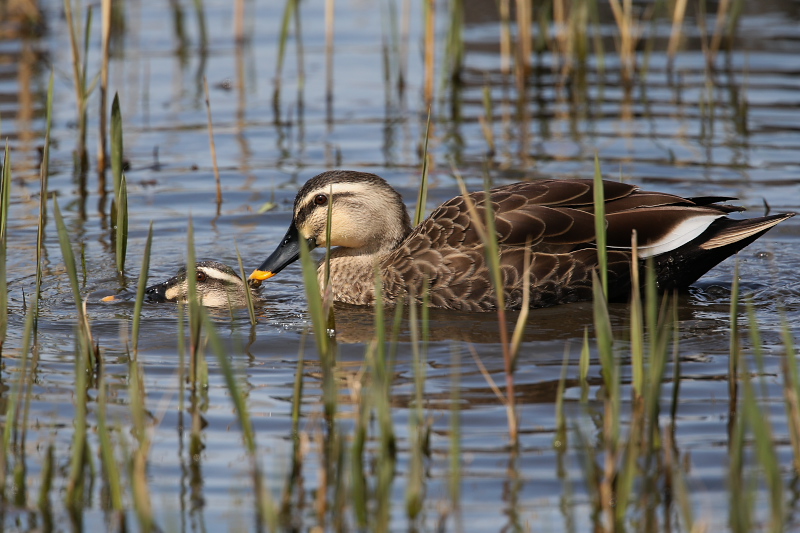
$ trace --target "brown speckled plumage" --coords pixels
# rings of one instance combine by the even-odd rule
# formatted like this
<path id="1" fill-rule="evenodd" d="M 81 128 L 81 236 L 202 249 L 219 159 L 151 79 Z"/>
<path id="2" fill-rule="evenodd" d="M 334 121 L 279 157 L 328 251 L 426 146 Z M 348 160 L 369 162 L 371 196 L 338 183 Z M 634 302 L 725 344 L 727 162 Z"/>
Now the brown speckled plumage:
<path id="1" fill-rule="evenodd" d="M 380 177 L 359 172 L 337 171 L 320 174 L 308 182 L 297 195 L 294 221 L 300 236 L 319 246 L 324 246 L 328 206 L 314 204 L 333 197 L 331 240 L 332 247 L 330 281 L 335 300 L 360 305 L 373 304 L 375 296 L 375 264 L 379 267 L 385 301 L 392 302 L 409 295 L 419 300 L 428 283 L 430 306 L 471 311 L 487 311 L 496 308 L 496 299 L 477 222 L 486 220 L 486 193 L 481 191 L 453 198 L 440 206 L 413 231 L 402 198 Z M 539 307 L 590 299 L 592 295 L 592 271 L 597 268 L 592 180 L 548 180 L 510 184 L 489 190 L 497 233 L 506 307 L 519 309 L 523 300 L 523 279 L 526 268 L 526 249 L 530 248 L 530 306 Z M 741 249 L 792 213 L 735 221 L 725 215 L 742 208 L 717 203 L 730 198 L 707 197 L 688 199 L 664 193 L 642 191 L 632 185 L 604 181 L 610 291 L 612 298 L 622 298 L 629 292 L 631 231 L 636 229 L 642 258 L 652 255 L 661 289 L 685 288 L 719 262 Z M 275 268 L 270 257 L 258 271 L 279 271 L 289 260 Z M 320 264 L 320 280 L 325 280 L 325 265 Z"/>

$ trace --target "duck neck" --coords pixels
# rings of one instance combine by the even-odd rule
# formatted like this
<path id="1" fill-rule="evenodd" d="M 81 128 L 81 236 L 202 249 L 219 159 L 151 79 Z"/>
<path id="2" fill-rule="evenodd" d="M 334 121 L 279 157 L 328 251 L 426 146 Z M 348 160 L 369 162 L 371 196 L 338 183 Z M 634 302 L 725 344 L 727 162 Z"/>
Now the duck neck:
<path id="1" fill-rule="evenodd" d="M 331 250 L 329 278 L 334 300 L 359 305 L 371 304 L 374 300 L 375 284 L 375 268 L 395 249 L 399 246 L 411 230 L 409 228 L 401 234 L 399 233 L 392 239 L 380 239 L 359 248 L 338 247 Z M 321 288 L 326 286 L 325 280 L 328 276 L 325 258 L 320 263 L 318 269 L 318 280 Z"/>

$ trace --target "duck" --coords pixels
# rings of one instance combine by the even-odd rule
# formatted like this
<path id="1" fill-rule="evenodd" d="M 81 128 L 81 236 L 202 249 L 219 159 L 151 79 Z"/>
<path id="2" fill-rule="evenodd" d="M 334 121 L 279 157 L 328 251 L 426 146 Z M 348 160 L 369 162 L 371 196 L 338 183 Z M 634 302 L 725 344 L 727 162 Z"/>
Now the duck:
<path id="1" fill-rule="evenodd" d="M 454 197 L 440 205 L 422 222 L 414 228 L 401 196 L 386 180 L 374 174 L 348 170 L 322 172 L 305 183 L 296 195 L 290 227 L 272 254 L 249 276 L 248 283 L 255 288 L 300 258 L 301 239 L 309 248 L 327 247 L 330 234 L 329 273 L 324 258 L 318 266 L 318 283 L 332 294 L 334 301 L 357 305 L 373 305 L 376 299 L 376 270 L 379 274 L 381 299 L 389 305 L 410 298 L 436 308 L 478 312 L 496 310 L 498 305 L 481 234 L 489 201 L 494 215 L 505 308 L 520 309 L 525 299 L 524 278 L 529 271 L 528 305 L 531 309 L 592 299 L 592 278 L 599 265 L 595 232 L 594 179 L 548 179 L 513 183 Z M 602 180 L 607 245 L 608 299 L 622 301 L 629 296 L 631 287 L 632 235 L 635 229 L 640 269 L 651 261 L 660 291 L 686 289 L 712 268 L 763 235 L 768 230 L 793 216 L 793 212 L 748 219 L 735 219 L 728 216 L 745 208 L 726 203 L 736 198 L 710 196 L 686 198 L 667 193 L 643 190 L 633 184 Z M 329 208 L 332 228 L 327 228 Z"/>
<path id="2" fill-rule="evenodd" d="M 201 304 L 207 307 L 243 307 L 247 305 L 247 298 L 246 293 L 249 289 L 254 299 L 258 299 L 257 287 L 252 288 L 229 266 L 219 261 L 197 261 L 195 265 L 196 287 L 198 296 Z M 186 268 L 182 267 L 176 275 L 165 281 L 153 285 L 145 289 L 145 299 L 149 302 L 157 303 L 170 302 L 186 303 L 188 299 L 188 285 Z"/>

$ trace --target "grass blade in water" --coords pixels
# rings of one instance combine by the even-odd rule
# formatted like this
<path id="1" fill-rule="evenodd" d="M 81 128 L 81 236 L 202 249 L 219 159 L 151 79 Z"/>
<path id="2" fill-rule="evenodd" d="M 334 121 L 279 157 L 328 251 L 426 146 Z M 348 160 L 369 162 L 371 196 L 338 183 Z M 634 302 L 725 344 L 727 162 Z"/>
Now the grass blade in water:
<path id="1" fill-rule="evenodd" d="M 115 93 L 111 110 L 111 157 L 112 179 L 114 190 L 114 198 L 118 198 L 123 169 L 123 150 L 122 121 L 118 94 Z"/>
<path id="2" fill-rule="evenodd" d="M 257 319 L 255 313 L 252 293 L 247 285 L 247 281 L 245 281 L 246 286 L 245 295 L 246 303 L 251 325 L 257 325 Z M 237 243 L 236 248 L 237 259 L 240 271 L 241 280 L 247 280 L 240 252 Z"/>
<path id="3" fill-rule="evenodd" d="M 605 207 L 603 183 L 602 178 L 598 155 L 595 153 L 594 193 L 595 227 L 598 261 L 601 283 L 602 281 L 603 296 L 608 297 L 608 282 L 607 261 Z"/>
<path id="4" fill-rule="evenodd" d="M 141 312 L 144 300 L 145 292 L 147 283 L 150 259 L 153 233 L 153 223 L 151 222 L 149 228 L 142 259 L 142 265 L 138 282 L 133 318 L 132 333 L 132 341 L 134 357 L 138 360 L 138 336 L 141 319 Z"/>

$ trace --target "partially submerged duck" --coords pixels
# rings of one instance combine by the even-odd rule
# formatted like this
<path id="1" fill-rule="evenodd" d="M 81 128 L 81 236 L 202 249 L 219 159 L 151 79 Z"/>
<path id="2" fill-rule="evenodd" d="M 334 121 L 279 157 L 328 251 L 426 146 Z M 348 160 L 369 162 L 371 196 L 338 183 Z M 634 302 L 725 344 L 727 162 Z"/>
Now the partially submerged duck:
<path id="1" fill-rule="evenodd" d="M 409 296 L 421 301 L 425 286 L 429 285 L 428 303 L 433 307 L 474 311 L 495 310 L 497 302 L 476 220 L 485 221 L 486 192 L 482 191 L 456 197 L 444 203 L 414 229 L 400 194 L 378 175 L 352 171 L 328 171 L 309 180 L 296 195 L 292 224 L 278 247 L 250 277 L 250 285 L 258 285 L 298 259 L 301 239 L 311 248 L 326 246 L 328 210 L 331 203 L 331 231 L 330 282 L 334 300 L 359 305 L 375 303 L 375 267 L 379 267 L 384 301 L 390 303 Z M 719 197 L 684 198 L 666 193 L 645 191 L 626 183 L 604 181 L 610 298 L 622 299 L 630 293 L 631 233 L 636 230 L 639 259 L 652 258 L 660 290 L 685 289 L 706 272 L 794 214 L 788 213 L 743 220 L 730 219 L 727 214 L 744 209 L 722 203 L 733 198 Z M 598 268 L 593 199 L 593 179 L 520 182 L 489 190 L 494 214 L 506 307 L 515 308 L 522 306 L 526 248 L 530 249 L 530 307 L 539 307 L 592 299 L 592 272 Z M 326 267 L 323 261 L 317 270 L 321 286 L 324 280 Z"/>
<path id="2" fill-rule="evenodd" d="M 246 291 L 251 289 L 253 298 L 258 298 L 254 290 L 250 288 L 232 268 L 222 263 L 214 261 L 198 261 L 195 267 L 197 293 L 201 304 L 210 307 L 241 307 L 246 306 Z M 168 301 L 186 303 L 188 298 L 188 285 L 186 268 L 181 268 L 177 275 L 163 282 L 148 287 L 145 292 L 146 300 L 152 302 L 164 302 Z"/>

